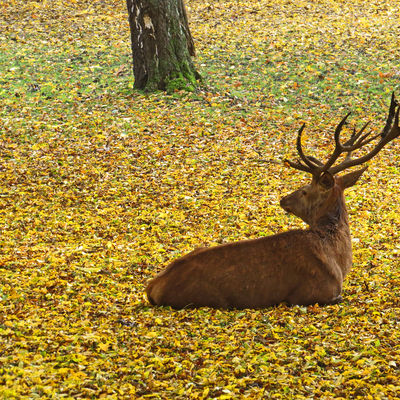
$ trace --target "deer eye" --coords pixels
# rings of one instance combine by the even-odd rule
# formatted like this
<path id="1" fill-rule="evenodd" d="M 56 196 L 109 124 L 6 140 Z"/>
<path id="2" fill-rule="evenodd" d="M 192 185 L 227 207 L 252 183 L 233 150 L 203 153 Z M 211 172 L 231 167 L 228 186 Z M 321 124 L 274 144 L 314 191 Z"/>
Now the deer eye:
<path id="1" fill-rule="evenodd" d="M 301 193 L 303 196 L 306 196 L 307 194 L 308 193 L 304 190 L 302 190 Z"/>

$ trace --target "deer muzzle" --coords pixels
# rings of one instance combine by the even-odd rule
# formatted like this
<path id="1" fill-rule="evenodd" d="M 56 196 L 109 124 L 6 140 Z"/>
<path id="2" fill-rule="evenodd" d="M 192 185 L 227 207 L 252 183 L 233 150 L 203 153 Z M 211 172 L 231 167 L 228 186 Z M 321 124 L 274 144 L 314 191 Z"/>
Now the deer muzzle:
<path id="1" fill-rule="evenodd" d="M 280 200 L 280 204 L 281 208 L 283 208 L 286 212 L 291 213 L 292 211 L 290 205 L 290 199 L 288 197 L 290 196 L 285 196 Z"/>

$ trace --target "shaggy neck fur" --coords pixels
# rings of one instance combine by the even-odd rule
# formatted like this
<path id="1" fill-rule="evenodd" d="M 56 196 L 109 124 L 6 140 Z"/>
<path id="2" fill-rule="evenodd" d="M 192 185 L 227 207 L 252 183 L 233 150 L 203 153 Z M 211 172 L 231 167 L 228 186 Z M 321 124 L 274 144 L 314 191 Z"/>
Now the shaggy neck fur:
<path id="1" fill-rule="evenodd" d="M 331 193 L 324 209 L 319 213 L 311 227 L 312 229 L 332 234 L 344 226 L 348 226 L 348 216 L 345 204 L 343 192 L 336 184 Z"/>

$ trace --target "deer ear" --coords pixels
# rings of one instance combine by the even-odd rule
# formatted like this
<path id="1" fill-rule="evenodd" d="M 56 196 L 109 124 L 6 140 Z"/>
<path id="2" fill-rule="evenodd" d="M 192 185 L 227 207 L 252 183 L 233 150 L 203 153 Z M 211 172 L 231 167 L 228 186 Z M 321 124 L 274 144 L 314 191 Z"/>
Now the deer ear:
<path id="1" fill-rule="evenodd" d="M 319 178 L 318 180 L 318 184 L 322 186 L 325 189 L 330 189 L 334 186 L 335 182 L 335 180 L 332 174 L 328 172 L 324 172 Z"/>
<path id="2" fill-rule="evenodd" d="M 354 185 L 365 171 L 368 167 L 369 166 L 365 166 L 365 167 L 359 170 L 351 172 L 345 175 L 341 176 L 337 178 L 338 182 L 339 185 L 344 189 L 345 189 Z"/>

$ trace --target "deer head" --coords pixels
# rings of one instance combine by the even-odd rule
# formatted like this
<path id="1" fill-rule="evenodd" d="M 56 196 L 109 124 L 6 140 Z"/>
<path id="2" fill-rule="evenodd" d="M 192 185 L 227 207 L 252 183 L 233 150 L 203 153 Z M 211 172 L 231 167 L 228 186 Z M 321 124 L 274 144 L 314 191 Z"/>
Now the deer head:
<path id="1" fill-rule="evenodd" d="M 302 146 L 301 139 L 305 124 L 299 129 L 297 137 L 297 149 L 300 159 L 294 162 L 285 160 L 292 168 L 310 173 L 312 177 L 311 183 L 302 187 L 291 194 L 282 198 L 280 205 L 286 211 L 296 215 L 311 226 L 315 226 L 320 218 L 337 206 L 338 201 L 344 202 L 342 193 L 347 188 L 355 184 L 367 167 L 354 171 L 342 176 L 335 176 L 340 172 L 354 166 L 363 164 L 373 158 L 387 143 L 400 136 L 399 119 L 399 112 L 400 108 L 393 93 L 386 123 L 384 129 L 378 134 L 373 135 L 372 132 L 364 133 L 370 122 L 368 122 L 357 132 L 355 128 L 351 136 L 344 144 L 342 143 L 340 135 L 350 113 L 345 116 L 336 127 L 334 136 L 335 148 L 332 154 L 324 164 L 314 157 L 305 155 Z M 350 157 L 353 152 L 362 148 L 376 139 L 380 139 L 367 154 L 355 159 Z M 336 165 L 333 164 L 344 154 L 346 155 L 343 161 Z"/>

